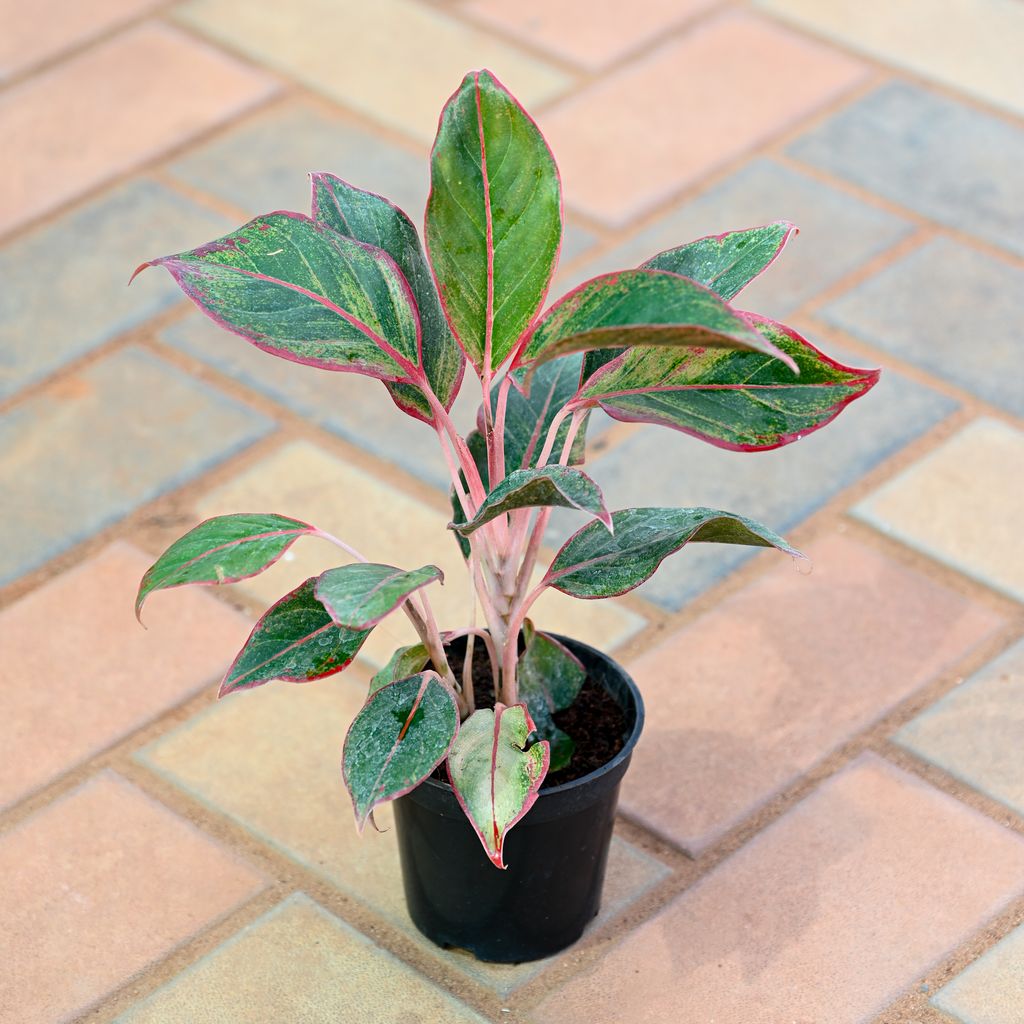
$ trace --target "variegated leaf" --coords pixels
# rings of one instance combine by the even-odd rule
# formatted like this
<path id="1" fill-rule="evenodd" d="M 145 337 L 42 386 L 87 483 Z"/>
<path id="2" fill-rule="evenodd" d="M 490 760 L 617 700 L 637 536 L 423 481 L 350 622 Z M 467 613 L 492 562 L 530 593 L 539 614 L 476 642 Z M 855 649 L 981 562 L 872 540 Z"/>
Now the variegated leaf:
<path id="1" fill-rule="evenodd" d="M 762 524 L 727 512 L 705 508 L 670 508 L 657 507 L 627 509 L 613 513 L 614 535 L 597 523 L 587 524 L 566 541 L 549 568 L 543 582 L 571 596 L 589 599 L 618 596 L 634 589 L 652 576 L 665 558 L 691 542 L 709 542 L 755 546 L 774 547 L 794 557 L 804 557 L 782 538 Z"/>
<path id="2" fill-rule="evenodd" d="M 543 317 L 517 355 L 513 366 L 528 364 L 530 371 L 544 362 L 579 351 L 626 347 L 681 346 L 717 347 L 765 352 L 793 366 L 791 358 L 773 346 L 714 292 L 693 281 L 665 271 L 629 270 L 593 278 L 562 298 Z"/>
<path id="3" fill-rule="evenodd" d="M 382 687 L 396 681 L 418 673 L 425 669 L 430 660 L 429 652 L 424 644 L 416 644 L 402 647 L 396 650 L 386 665 L 372 677 L 370 687 L 371 694 Z"/>
<path id="4" fill-rule="evenodd" d="M 225 676 L 218 696 L 258 686 L 276 679 L 298 682 L 307 682 L 337 673 L 352 662 L 371 630 L 355 630 L 338 626 L 314 594 L 315 577 L 306 581 L 271 607 L 256 624 L 244 646 Z"/>
<path id="5" fill-rule="evenodd" d="M 574 740 L 554 723 L 553 714 L 573 705 L 587 677 L 586 670 L 578 658 L 566 647 L 550 635 L 537 631 L 529 619 L 523 625 L 524 648 L 518 662 L 517 677 L 519 693 L 533 718 L 538 735 L 549 742 L 551 747 L 550 772 L 556 772 L 568 765 L 575 748 Z"/>
<path id="6" fill-rule="evenodd" d="M 405 213 L 385 198 L 357 188 L 330 173 L 311 173 L 313 218 L 339 233 L 384 251 L 393 259 L 409 284 L 417 306 L 422 330 L 420 364 L 434 392 L 446 410 L 450 408 L 459 390 L 465 366 L 465 357 L 454 338 L 441 308 L 435 284 L 414 225 Z M 399 407 L 413 416 L 432 424 L 435 415 L 421 390 L 413 385 L 387 382 L 386 386 Z"/>
<path id="7" fill-rule="evenodd" d="M 460 344 L 479 371 L 500 367 L 542 304 L 558 257 L 562 229 L 560 181 L 552 154 L 533 120 L 489 71 L 470 72 L 444 108 L 431 157 L 431 187 L 426 214 L 426 245 L 446 315 Z"/>
<path id="8" fill-rule="evenodd" d="M 753 228 L 704 237 L 658 254 L 642 264 L 642 268 L 672 272 L 694 280 L 704 285 L 726 300 L 730 300 L 772 263 L 798 229 L 786 220 Z"/>
<path id="9" fill-rule="evenodd" d="M 788 354 L 801 370 L 798 377 L 778 360 L 759 352 L 716 349 L 630 349 L 603 366 L 586 383 L 574 403 L 580 407 L 598 405 L 614 418 L 625 422 L 651 422 L 674 428 L 723 448 L 740 451 L 768 451 L 796 441 L 830 422 L 851 402 L 867 393 L 878 380 L 879 371 L 847 367 L 824 355 L 791 328 L 752 314 L 743 314 L 753 328 L 774 346 Z"/>
<path id="10" fill-rule="evenodd" d="M 454 696 L 434 671 L 427 671 L 389 684 L 372 692 L 351 725 L 345 739 L 342 760 L 344 781 L 353 801 L 357 825 L 360 831 L 376 805 L 408 793 L 430 775 L 446 756 L 459 730 L 459 716 Z"/>
<path id="11" fill-rule="evenodd" d="M 143 576 L 135 603 L 136 616 L 140 617 L 144 601 L 154 591 L 190 584 L 218 584 L 231 583 L 252 577 L 275 563 L 299 536 L 316 532 L 316 528 L 297 520 L 274 514 L 243 513 L 214 517 L 201 523 L 173 543 Z"/>
<path id="12" fill-rule="evenodd" d="M 434 581 L 443 581 L 443 573 L 437 566 L 431 565 L 408 571 L 387 565 L 357 562 L 327 570 L 316 581 L 315 595 L 336 623 L 352 628 L 366 629 L 374 626 L 403 603 L 410 594 Z"/>
<path id="13" fill-rule="evenodd" d="M 534 803 L 549 765 L 550 751 L 547 741 L 538 741 L 527 749 L 528 739 L 535 726 L 524 704 L 507 707 L 499 703 L 492 709 L 479 709 L 463 723 L 448 757 L 449 778 L 459 802 L 474 828 L 490 860 L 504 870 L 503 849 L 506 834 L 527 812 Z"/>
<path id="14" fill-rule="evenodd" d="M 382 251 L 343 236 L 301 214 L 281 212 L 260 216 L 228 235 L 193 250 L 143 263 L 136 273 L 149 266 L 165 266 L 191 300 L 218 324 L 244 337 L 258 347 L 289 360 L 331 370 L 356 372 L 386 380 L 415 380 L 419 375 L 420 325 L 409 286 L 391 258 Z"/>
<path id="15" fill-rule="evenodd" d="M 517 509 L 531 507 L 566 507 L 590 513 L 611 529 L 611 520 L 600 489 L 594 481 L 580 470 L 555 464 L 538 468 L 511 471 L 485 498 L 473 519 L 467 523 L 452 523 L 450 527 L 466 537 L 495 518 Z"/>

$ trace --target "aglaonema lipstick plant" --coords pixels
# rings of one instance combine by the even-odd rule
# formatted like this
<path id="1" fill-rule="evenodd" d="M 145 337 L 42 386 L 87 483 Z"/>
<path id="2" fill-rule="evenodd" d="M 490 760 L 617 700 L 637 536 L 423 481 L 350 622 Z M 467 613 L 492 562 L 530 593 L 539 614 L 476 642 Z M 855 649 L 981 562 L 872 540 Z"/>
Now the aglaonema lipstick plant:
<path id="1" fill-rule="evenodd" d="M 796 229 L 785 221 L 705 238 L 654 255 L 642 265 L 593 278 L 541 311 L 558 260 L 563 222 L 561 185 L 554 158 L 536 124 L 491 73 L 469 73 L 442 112 L 431 160 L 424 249 L 408 216 L 387 200 L 326 173 L 313 173 L 311 214 L 272 212 L 198 248 L 142 264 L 164 267 L 206 316 L 270 354 L 328 371 L 356 373 L 382 381 L 397 408 L 435 433 L 451 477 L 453 523 L 487 628 L 439 627 L 428 595 L 443 577 L 436 565 L 409 568 L 380 564 L 318 527 L 281 514 L 249 513 L 210 518 L 174 543 L 147 572 L 139 588 L 137 614 L 151 592 L 190 583 L 224 584 L 252 577 L 274 563 L 300 537 L 314 535 L 333 541 L 348 557 L 277 601 L 258 622 L 221 684 L 220 696 L 276 680 L 312 681 L 345 669 L 382 618 L 398 611 L 410 618 L 420 643 L 400 649 L 379 673 L 343 744 L 343 774 L 360 830 L 378 804 L 409 792 L 446 761 L 448 779 L 492 862 L 502 868 L 504 837 L 531 807 L 547 772 L 572 762 L 575 741 L 555 725 L 555 714 L 573 704 L 587 675 L 575 654 L 528 619 L 535 600 L 549 587 L 584 600 L 624 595 L 651 577 L 666 557 L 695 542 L 766 546 L 799 555 L 765 525 L 711 508 L 634 507 L 609 512 L 598 484 L 582 470 L 588 414 L 597 407 L 619 421 L 661 424 L 726 449 L 755 453 L 784 446 L 823 426 L 876 383 L 877 371 L 853 369 L 828 358 L 788 326 L 735 307 L 735 296 L 776 259 Z M 592 520 L 566 541 L 536 583 L 535 570 L 551 511 L 558 506 L 579 510 Z M 475 430 L 462 437 L 449 416 L 468 363 L 482 399 Z M 489 655 L 496 701 L 478 707 L 473 684 L 473 658 Z M 463 669 L 454 673 L 445 647 L 454 637 L 467 637 Z"/>

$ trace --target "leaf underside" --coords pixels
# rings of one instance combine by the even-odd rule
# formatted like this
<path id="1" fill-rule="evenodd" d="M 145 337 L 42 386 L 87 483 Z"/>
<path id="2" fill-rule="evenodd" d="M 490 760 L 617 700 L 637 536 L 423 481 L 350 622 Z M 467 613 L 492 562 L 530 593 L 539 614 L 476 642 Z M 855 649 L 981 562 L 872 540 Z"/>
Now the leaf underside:
<path id="1" fill-rule="evenodd" d="M 274 514 L 242 513 L 211 518 L 201 523 L 173 543 L 147 571 L 141 581 L 136 601 L 136 617 L 140 616 L 145 599 L 154 591 L 190 584 L 216 584 L 231 583 L 252 577 L 276 562 L 298 537 L 315 532 L 315 528 L 298 520 Z"/>
<path id="2" fill-rule="evenodd" d="M 545 577 L 547 584 L 571 596 L 587 599 L 612 597 L 627 593 L 651 577 L 666 557 L 692 542 L 706 542 L 773 547 L 794 557 L 804 557 L 782 538 L 766 527 L 752 520 L 723 511 L 705 508 L 671 508 L 656 507 L 627 509 L 613 513 L 614 535 L 597 523 L 588 524 L 574 534 L 558 552 Z"/>
<path id="3" fill-rule="evenodd" d="M 316 596 L 336 623 L 351 628 L 368 629 L 401 605 L 410 594 L 434 581 L 443 580 L 443 574 L 438 567 L 431 565 L 408 571 L 387 565 L 358 562 L 327 570 L 317 579 Z"/>
<path id="4" fill-rule="evenodd" d="M 331 174 L 319 172 L 311 175 L 313 197 L 312 208 L 313 218 L 341 234 L 383 250 L 391 257 L 408 282 L 418 310 L 422 331 L 422 368 L 434 392 L 446 410 L 450 409 L 458 392 L 465 365 L 463 352 L 454 339 L 441 307 L 435 284 L 414 225 L 405 213 L 385 198 L 357 188 Z M 427 422 L 434 422 L 434 413 L 422 390 L 412 385 L 385 382 L 397 405 L 411 415 Z"/>
<path id="5" fill-rule="evenodd" d="M 535 801 L 549 764 L 549 744 L 543 740 L 525 749 L 534 724 L 524 704 L 507 707 L 499 703 L 492 709 L 479 709 L 463 723 L 448 758 L 449 777 L 458 800 L 478 835 L 489 859 L 498 867 L 504 869 L 503 848 L 506 834 L 526 813 Z"/>
<path id="6" fill-rule="evenodd" d="M 718 349 L 635 349 L 624 352 L 598 370 L 584 385 L 576 401 L 581 405 L 598 405 L 614 418 L 625 422 L 650 422 L 674 428 L 723 448 L 740 451 L 767 451 L 789 444 L 829 423 L 852 401 L 864 395 L 878 381 L 879 371 L 847 367 L 824 355 L 795 331 L 767 318 L 744 314 L 753 329 L 792 358 L 800 370 L 799 377 L 778 360 L 760 352 Z"/>
<path id="7" fill-rule="evenodd" d="M 459 533 L 467 535 L 496 518 L 514 510 L 530 507 L 561 507 L 577 509 L 591 514 L 610 527 L 611 521 L 600 489 L 592 479 L 578 469 L 559 465 L 511 471 L 486 497 L 471 522 L 451 525 Z"/>
<path id="8" fill-rule="evenodd" d="M 317 580 L 313 576 L 271 607 L 256 624 L 245 644 L 227 673 L 220 688 L 220 696 L 239 690 L 251 688 L 278 679 L 299 682 L 312 681 L 341 671 L 354 659 L 370 631 L 348 629 L 337 625 L 313 592 Z"/>
<path id="9" fill-rule="evenodd" d="M 459 718 L 454 696 L 435 672 L 427 671 L 391 683 L 372 692 L 352 723 L 345 739 L 342 761 L 344 782 L 352 798 L 358 827 L 361 831 L 374 806 L 408 792 L 429 776 L 445 757 L 459 731 Z"/>
<path id="10" fill-rule="evenodd" d="M 497 369 L 505 360 L 543 302 L 558 256 L 562 229 L 560 185 L 554 159 L 537 126 L 491 73 L 483 71 L 469 73 L 443 110 L 431 158 L 431 188 L 426 211 L 426 244 L 444 309 L 455 334 L 470 360 L 481 370 Z"/>

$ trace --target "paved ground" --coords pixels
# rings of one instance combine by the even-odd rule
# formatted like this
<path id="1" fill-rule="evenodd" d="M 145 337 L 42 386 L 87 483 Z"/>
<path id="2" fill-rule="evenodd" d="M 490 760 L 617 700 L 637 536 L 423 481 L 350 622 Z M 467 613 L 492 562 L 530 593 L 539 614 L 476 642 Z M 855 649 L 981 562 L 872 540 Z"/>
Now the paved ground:
<path id="1" fill-rule="evenodd" d="M 1024 512 L 1024 388 L 1020 369 L 1024 307 L 1024 6 L 1007 0 L 770 0 L 749 4 L 695 0 L 423 0 L 187 0 L 0 1 L 0 506 L 0 692 L 0 1020 L 17 1024 L 73 1019 L 132 1022 L 585 1022 L 1021 1024 L 1024 1018 Z M 263 605 L 331 556 L 312 541 L 266 576 L 224 594 L 183 590 L 151 599 L 146 632 L 130 614 L 136 579 L 162 545 L 208 513 L 275 509 L 323 524 L 384 561 L 457 563 L 430 434 L 395 411 L 378 385 L 278 362 L 211 328 L 156 271 L 124 287 L 140 260 L 192 246 L 268 209 L 306 207 L 305 171 L 327 169 L 421 210 L 436 112 L 467 68 L 490 65 L 538 115 L 563 169 L 571 225 L 560 284 L 626 265 L 688 238 L 786 216 L 804 229 L 780 263 L 748 293 L 751 307 L 786 318 L 833 353 L 886 369 L 881 385 L 824 432 L 771 455 L 736 456 L 660 430 L 613 425 L 595 437 L 593 472 L 614 503 L 706 503 L 755 516 L 786 532 L 815 559 L 809 577 L 772 553 L 748 560 L 711 550 L 677 556 L 645 590 L 609 604 L 549 602 L 542 621 L 615 650 L 644 687 L 651 719 L 624 794 L 604 912 L 579 947 L 548 963 L 498 969 L 428 947 L 409 926 L 399 894 L 393 835 L 355 837 L 336 766 L 345 723 L 359 705 L 369 666 L 306 688 L 280 684 L 214 705 L 213 684 Z M 385 657 L 398 626 L 368 645 L 368 662 Z M 451 586 L 444 615 L 454 623 L 461 600 Z"/>

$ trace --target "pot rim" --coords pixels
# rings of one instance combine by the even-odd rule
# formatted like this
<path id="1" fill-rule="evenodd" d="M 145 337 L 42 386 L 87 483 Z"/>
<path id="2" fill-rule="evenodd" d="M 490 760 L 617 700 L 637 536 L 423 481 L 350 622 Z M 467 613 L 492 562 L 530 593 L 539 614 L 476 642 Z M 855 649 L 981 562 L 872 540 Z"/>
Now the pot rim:
<path id="1" fill-rule="evenodd" d="M 633 727 L 620 750 L 612 759 L 593 771 L 577 779 L 544 789 L 538 790 L 538 799 L 564 793 L 593 782 L 612 771 L 632 754 L 643 728 L 645 717 L 644 703 L 638 688 L 629 673 L 614 659 L 604 652 L 584 642 L 552 632 L 551 635 L 570 646 L 584 649 L 591 655 L 612 665 L 626 684 L 626 688 L 634 703 L 636 713 Z M 450 782 L 442 781 L 429 777 L 420 784 L 436 790 L 446 791 L 454 796 L 454 790 Z"/>

